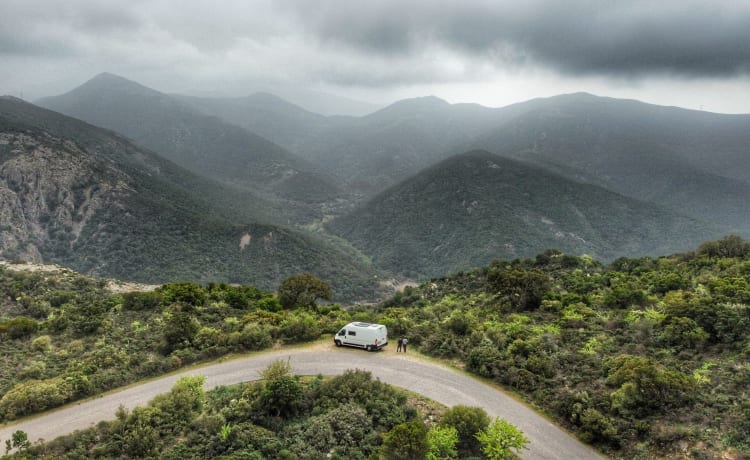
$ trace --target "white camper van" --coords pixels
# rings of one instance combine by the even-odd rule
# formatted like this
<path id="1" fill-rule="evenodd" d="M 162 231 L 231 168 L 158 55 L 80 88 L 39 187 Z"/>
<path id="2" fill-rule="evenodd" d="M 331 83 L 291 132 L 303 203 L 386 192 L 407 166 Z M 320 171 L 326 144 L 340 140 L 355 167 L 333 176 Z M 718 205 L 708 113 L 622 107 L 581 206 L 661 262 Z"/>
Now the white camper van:
<path id="1" fill-rule="evenodd" d="M 387 329 L 385 325 L 360 322 L 352 322 L 343 327 L 334 337 L 334 342 L 336 346 L 350 346 L 363 348 L 369 351 L 374 351 L 379 350 L 386 346 L 388 341 L 387 336 Z"/>

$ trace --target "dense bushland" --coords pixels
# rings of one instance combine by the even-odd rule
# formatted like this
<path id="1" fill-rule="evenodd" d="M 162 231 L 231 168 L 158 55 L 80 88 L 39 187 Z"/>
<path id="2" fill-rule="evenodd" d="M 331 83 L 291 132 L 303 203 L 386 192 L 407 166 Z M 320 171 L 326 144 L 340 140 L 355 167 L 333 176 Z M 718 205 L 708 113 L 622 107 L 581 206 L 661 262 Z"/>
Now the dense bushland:
<path id="1" fill-rule="evenodd" d="M 464 363 L 466 369 L 515 390 L 586 440 L 617 458 L 679 457 L 683 458 L 750 457 L 750 334 L 750 244 L 732 235 L 720 241 L 704 243 L 694 252 L 658 258 L 618 259 L 606 267 L 586 256 L 575 257 L 550 250 L 530 260 L 498 261 L 482 269 L 431 281 L 399 294 L 380 305 L 381 321 L 387 324 L 392 335 L 405 334 L 423 353 Z"/>
<path id="2" fill-rule="evenodd" d="M 433 402 L 424 400 L 417 401 L 406 393 L 376 380 L 366 371 L 352 370 L 326 380 L 321 376 L 303 379 L 295 375 L 287 362 L 278 359 L 263 371 L 259 381 L 214 389 L 204 394 L 202 376 L 183 377 L 175 384 L 170 393 L 157 396 L 145 407 L 138 407 L 129 412 L 120 408 L 115 419 L 44 444 L 28 445 L 27 433 L 17 432 L 9 443 L 17 448 L 17 454 L 34 458 L 130 458 L 313 459 L 392 459 L 457 458 L 459 443 L 473 439 L 477 448 L 493 452 L 508 439 L 521 441 L 513 447 L 518 451 L 525 443 L 525 438 L 511 425 L 502 432 L 496 427 L 509 425 L 504 420 L 497 420 L 491 425 L 486 413 L 480 408 L 461 407 L 447 410 Z M 419 412 L 416 406 L 428 408 L 429 414 Z M 489 459 L 508 458 L 490 454 Z"/>
<path id="3" fill-rule="evenodd" d="M 247 286 L 181 283 L 165 285 L 152 292 L 113 294 L 104 289 L 103 282 L 67 272 L 53 276 L 0 269 L 0 353 L 0 418 L 8 420 L 172 369 L 189 362 L 284 343 L 316 339 L 351 320 L 376 320 L 388 325 L 390 336 L 407 335 L 411 344 L 430 355 L 461 363 L 470 371 L 510 388 L 589 442 L 615 458 L 740 458 L 750 456 L 750 306 L 750 244 L 732 236 L 702 245 L 693 252 L 657 258 L 621 258 L 606 266 L 587 256 L 571 256 L 551 249 L 529 260 L 497 261 L 480 269 L 430 281 L 416 288 L 408 288 L 378 305 L 343 310 L 337 306 L 284 309 L 275 295 Z M 298 400 L 307 398 L 294 379 L 285 378 L 263 387 L 255 396 L 269 412 L 251 423 L 262 427 L 276 419 L 301 417 L 311 409 Z M 409 425 L 381 438 L 384 445 L 392 445 L 397 456 L 402 434 L 421 436 L 421 428 Z M 456 423 L 458 452 L 478 455 L 476 438 L 461 437 L 461 424 Z M 361 392 L 335 379 L 329 389 L 342 396 Z M 343 403 L 324 395 L 316 404 L 329 410 Z M 427 437 L 435 442 L 453 437 L 451 433 L 427 431 Z M 390 420 L 388 409 L 363 407 Z M 398 418 L 398 425 L 414 420 Z"/>
<path id="4" fill-rule="evenodd" d="M 168 372 L 187 364 L 232 353 L 266 349 L 277 343 L 291 343 L 316 340 L 325 332 L 333 333 L 350 319 L 349 314 L 336 306 L 287 310 L 282 308 L 276 296 L 250 286 L 180 283 L 163 285 L 152 292 L 113 293 L 105 289 L 105 283 L 67 271 L 55 274 L 26 272 L 0 268 L 0 374 L 0 421 L 10 420 L 130 383 L 143 378 Z"/>

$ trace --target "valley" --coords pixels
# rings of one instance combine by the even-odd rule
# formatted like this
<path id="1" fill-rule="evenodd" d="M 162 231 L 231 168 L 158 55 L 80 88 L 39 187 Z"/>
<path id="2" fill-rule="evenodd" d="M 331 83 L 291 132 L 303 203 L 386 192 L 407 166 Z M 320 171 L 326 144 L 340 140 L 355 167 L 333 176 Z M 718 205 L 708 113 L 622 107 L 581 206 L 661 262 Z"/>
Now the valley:
<path id="1" fill-rule="evenodd" d="M 321 116 L 265 92 L 242 98 L 204 98 L 163 93 L 111 74 L 102 74 L 63 95 L 41 99 L 37 105 L 12 97 L 0 97 L 0 243 L 2 367 L 0 417 L 7 422 L 193 365 L 245 353 L 318 340 L 352 320 L 379 321 L 395 336 L 409 336 L 411 347 L 504 387 L 602 453 L 613 458 L 713 456 L 740 458 L 747 454 L 746 431 L 748 284 L 750 218 L 743 208 L 750 198 L 746 152 L 750 120 L 746 115 L 719 115 L 573 93 L 499 108 L 450 103 L 434 97 L 403 100 L 365 116 Z M 524 458 L 556 458 L 540 422 L 528 424 L 505 408 L 490 411 L 520 425 L 535 445 Z M 244 429 L 287 430 L 259 409 L 240 416 Z M 189 422 L 230 424 L 229 408 Z M 398 423 L 433 423 L 409 408 Z M 22 262 L 57 264 L 55 270 L 28 271 Z M 374 435 L 382 441 L 400 424 L 390 422 Z M 171 449 L 189 448 L 160 433 Z M 140 409 L 122 416 L 121 424 L 141 414 Z M 263 401 L 245 394 L 247 405 Z M 390 363 L 376 372 L 388 377 Z"/>
<path id="2" fill-rule="evenodd" d="M 268 288 L 295 272 L 310 271 L 339 285 L 342 273 L 349 279 L 333 290 L 338 301 L 374 301 L 386 294 L 385 280 L 424 280 L 434 276 L 475 268 L 498 258 L 527 258 L 550 248 L 610 261 L 623 256 L 670 254 L 728 234 L 750 235 L 750 216 L 742 210 L 750 198 L 747 161 L 742 156 L 750 127 L 749 116 L 712 114 L 578 93 L 534 100 L 494 109 L 474 104 L 450 104 L 434 96 L 403 100 L 363 117 L 318 115 L 270 94 L 260 93 L 242 98 L 206 98 L 162 93 L 113 74 L 101 74 L 66 94 L 40 99 L 38 104 L 126 136 L 117 141 L 161 163 L 136 179 L 153 191 L 139 196 L 179 211 L 171 227 L 137 237 L 123 235 L 121 246 L 133 245 L 137 252 L 155 252 L 165 243 L 143 244 L 143 240 L 192 238 L 193 255 L 180 257 L 177 250 L 157 256 L 187 267 L 163 270 L 160 278 L 148 260 L 129 251 L 100 251 L 85 264 L 64 253 L 60 242 L 54 260 L 34 243 L 25 252 L 4 251 L 6 259 L 22 255 L 67 264 L 86 272 L 149 282 L 181 280 L 247 282 Z M 63 128 L 62 118 L 55 120 L 57 139 L 79 143 L 86 130 Z M 52 113 L 39 110 L 33 117 L 28 106 L 23 123 L 49 130 Z M 163 180 L 168 174 L 182 195 L 170 197 L 148 182 Z M 88 220 L 54 234 L 75 245 Z M 273 246 L 316 253 L 266 265 L 274 257 L 287 255 Z M 14 229 L 13 246 L 20 249 L 29 232 Z M 220 222 L 225 225 L 209 245 L 207 230 Z M 158 215 L 141 202 L 135 204 L 143 216 Z M 154 226 L 153 217 L 138 217 L 139 225 Z M 120 226 L 131 227 L 119 215 L 110 217 Z M 196 266 L 196 254 L 205 252 L 204 261 Z M 113 264 L 107 259 L 138 258 Z M 93 145 L 99 156 L 107 150 Z M 39 233 L 50 223 L 36 225 Z M 158 225 L 171 221 L 166 215 Z"/>

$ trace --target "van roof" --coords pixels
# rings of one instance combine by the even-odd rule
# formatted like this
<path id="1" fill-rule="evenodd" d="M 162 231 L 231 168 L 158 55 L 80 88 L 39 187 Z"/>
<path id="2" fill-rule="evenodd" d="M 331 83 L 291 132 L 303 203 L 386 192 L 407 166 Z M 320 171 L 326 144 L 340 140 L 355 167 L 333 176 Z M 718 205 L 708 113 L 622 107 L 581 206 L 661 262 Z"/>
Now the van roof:
<path id="1" fill-rule="evenodd" d="M 356 327 L 360 327 L 367 328 L 371 327 L 375 328 L 382 327 L 382 325 L 380 324 L 375 324 L 363 322 L 353 322 L 352 325 Z"/>

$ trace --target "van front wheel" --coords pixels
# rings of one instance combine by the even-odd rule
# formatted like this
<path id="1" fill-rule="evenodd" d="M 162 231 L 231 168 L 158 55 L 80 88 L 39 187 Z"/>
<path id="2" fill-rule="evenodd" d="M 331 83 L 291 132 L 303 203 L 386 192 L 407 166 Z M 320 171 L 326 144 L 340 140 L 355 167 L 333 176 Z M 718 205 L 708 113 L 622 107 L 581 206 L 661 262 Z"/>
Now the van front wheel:
<path id="1" fill-rule="evenodd" d="M 335 340 L 335 346 L 337 347 L 341 347 L 342 345 L 341 341 L 339 340 Z"/>

